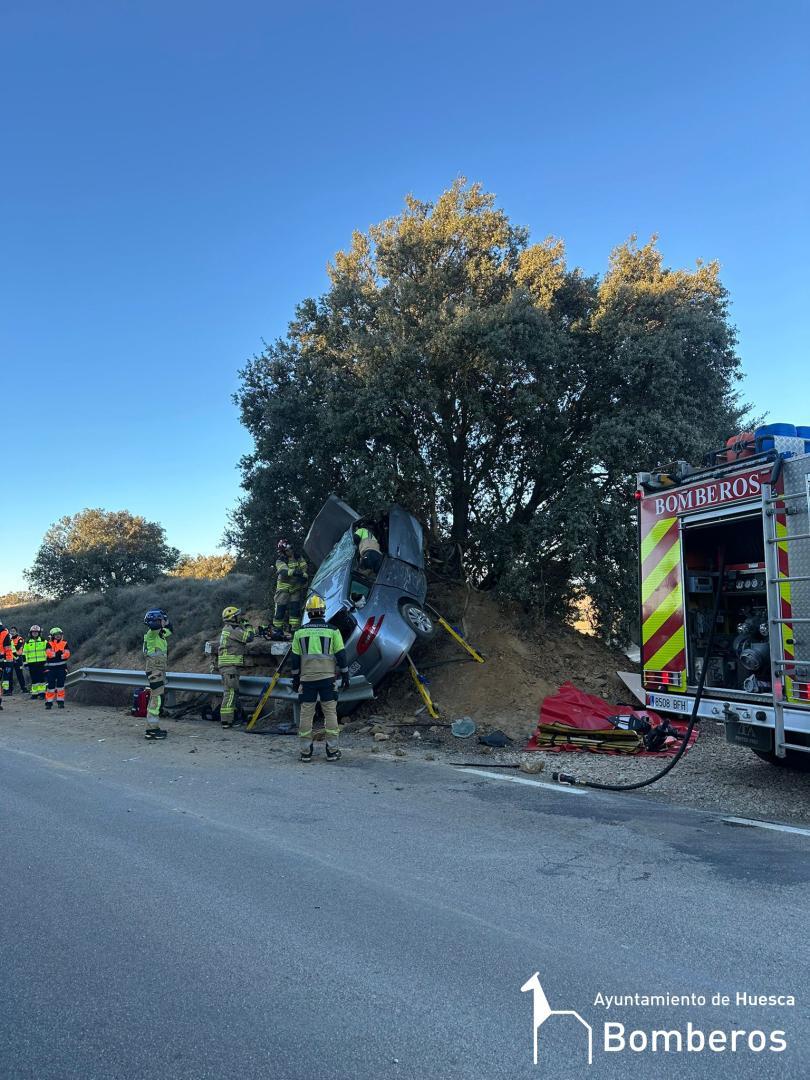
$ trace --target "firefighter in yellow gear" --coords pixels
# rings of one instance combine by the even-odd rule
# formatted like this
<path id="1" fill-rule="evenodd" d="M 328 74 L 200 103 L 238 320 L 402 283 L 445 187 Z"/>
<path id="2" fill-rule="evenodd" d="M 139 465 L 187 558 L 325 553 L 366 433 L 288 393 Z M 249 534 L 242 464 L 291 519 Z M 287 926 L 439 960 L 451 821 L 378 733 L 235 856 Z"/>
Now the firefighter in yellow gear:
<path id="1" fill-rule="evenodd" d="M 254 639 L 254 629 L 242 616 L 241 610 L 235 606 L 228 606 L 222 611 L 223 627 L 220 634 L 217 657 L 217 665 L 223 681 L 223 695 L 220 708 L 221 723 L 223 728 L 232 728 L 239 694 L 239 677 L 245 662 L 245 646 Z"/>
<path id="2" fill-rule="evenodd" d="M 314 593 L 306 601 L 307 623 L 295 632 L 291 647 L 292 688 L 299 696 L 300 709 L 299 730 L 300 761 L 311 762 L 313 755 L 313 725 L 316 703 L 320 701 L 324 719 L 327 761 L 336 761 L 342 756 L 338 747 L 339 729 L 337 715 L 337 692 L 334 681 L 339 673 L 343 688 L 349 687 L 348 661 L 342 636 L 338 630 L 328 625 L 325 620 L 325 601 Z"/>
<path id="3" fill-rule="evenodd" d="M 379 571 L 383 561 L 383 557 L 379 542 L 373 532 L 362 521 L 355 524 L 353 529 L 352 538 L 357 548 L 358 562 L 359 569 L 369 575 L 376 575 Z"/>
<path id="4" fill-rule="evenodd" d="M 274 614 L 272 624 L 272 640 L 285 640 L 286 632 L 293 635 L 301 624 L 301 611 L 308 578 L 307 564 L 305 559 L 296 557 L 293 547 L 285 540 L 280 540 L 277 547 L 276 576 L 276 585 L 274 597 Z"/>
<path id="5" fill-rule="evenodd" d="M 159 725 L 160 712 L 166 687 L 168 656 L 168 640 L 172 632 L 172 626 L 167 614 L 163 609 L 153 608 L 145 613 L 144 622 L 147 628 L 143 641 L 143 651 L 145 658 L 145 671 L 150 692 L 147 716 L 149 722 L 144 733 L 146 738 L 150 740 L 166 739 L 168 732 Z"/>

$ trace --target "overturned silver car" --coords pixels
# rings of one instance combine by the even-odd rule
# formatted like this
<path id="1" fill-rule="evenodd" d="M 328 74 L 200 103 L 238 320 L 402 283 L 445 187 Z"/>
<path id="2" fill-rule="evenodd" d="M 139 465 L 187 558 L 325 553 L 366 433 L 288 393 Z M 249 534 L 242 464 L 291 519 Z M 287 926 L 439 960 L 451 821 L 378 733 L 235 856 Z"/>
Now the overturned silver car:
<path id="1" fill-rule="evenodd" d="M 377 569 L 372 574 L 359 566 L 354 531 L 361 521 L 360 515 L 335 496 L 330 496 L 315 519 L 304 542 L 305 555 L 317 568 L 308 592 L 320 595 L 326 601 L 326 620 L 341 632 L 347 651 L 350 675 L 363 675 L 372 686 L 378 685 L 384 676 L 401 664 L 416 640 L 432 638 L 435 629 L 434 620 L 425 607 L 427 584 L 424 568 L 423 531 L 419 521 L 401 506 L 395 505 L 377 519 L 361 519 L 377 539 L 382 556 Z"/>

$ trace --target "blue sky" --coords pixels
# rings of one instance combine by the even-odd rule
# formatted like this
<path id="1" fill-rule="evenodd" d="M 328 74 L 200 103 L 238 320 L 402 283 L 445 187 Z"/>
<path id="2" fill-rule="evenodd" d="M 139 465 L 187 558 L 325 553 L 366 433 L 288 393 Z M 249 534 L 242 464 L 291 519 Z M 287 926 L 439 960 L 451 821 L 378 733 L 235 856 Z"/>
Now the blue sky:
<path id="1" fill-rule="evenodd" d="M 555 233 L 566 240 L 570 261 L 591 273 L 604 270 L 610 248 L 630 235 L 657 232 L 668 263 L 691 265 L 697 257 L 720 260 L 733 301 L 749 398 L 774 418 L 810 423 L 807 302 L 810 67 L 806 53 L 810 8 L 807 2 L 682 4 L 508 2 L 310 3 L 46 2 L 0 1 L 0 94 L 3 103 L 0 180 L 0 354 L 3 370 L 2 436 L 10 453 L 0 531 L 0 592 L 18 586 L 48 524 L 83 507 L 127 508 L 164 523 L 170 542 L 189 552 L 214 551 L 238 491 L 237 460 L 250 446 L 230 399 L 243 361 L 283 331 L 298 299 L 323 291 L 326 261 L 359 229 L 398 210 L 406 191 L 430 200 L 460 174 L 481 181 L 536 239 Z"/>

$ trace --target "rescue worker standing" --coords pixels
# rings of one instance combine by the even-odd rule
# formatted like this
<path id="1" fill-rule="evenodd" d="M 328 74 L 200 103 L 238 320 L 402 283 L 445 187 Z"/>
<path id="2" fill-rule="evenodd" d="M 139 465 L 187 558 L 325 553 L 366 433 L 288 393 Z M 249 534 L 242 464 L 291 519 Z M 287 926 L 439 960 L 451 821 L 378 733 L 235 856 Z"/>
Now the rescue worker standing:
<path id="1" fill-rule="evenodd" d="M 145 657 L 145 670 L 150 693 L 147 715 L 149 722 L 145 731 L 145 737 L 150 740 L 167 738 L 167 732 L 159 726 L 160 711 L 166 686 L 168 639 L 172 631 L 167 613 L 161 609 L 150 609 L 143 619 L 148 628 L 144 636 L 143 650 Z"/>
<path id="2" fill-rule="evenodd" d="M 46 709 L 50 710 L 55 699 L 58 709 L 65 709 L 65 685 L 67 660 L 71 657 L 67 642 L 64 638 L 62 629 L 58 626 L 51 628 L 46 650 L 46 665 L 47 687 L 45 698 L 46 704 Z"/>
<path id="3" fill-rule="evenodd" d="M 46 674 L 47 642 L 42 636 L 42 629 L 37 623 L 30 627 L 28 638 L 24 645 L 24 655 L 31 681 L 30 692 L 31 699 L 39 699 L 44 700 L 46 695 Z"/>
<path id="4" fill-rule="evenodd" d="M 223 728 L 233 727 L 235 710 L 238 702 L 239 684 L 239 677 L 245 662 L 245 646 L 254 639 L 254 629 L 242 616 L 241 610 L 235 606 L 228 606 L 222 611 L 223 626 L 219 640 L 217 661 L 223 684 L 223 694 L 220 710 L 221 723 Z"/>
<path id="5" fill-rule="evenodd" d="M 320 701 L 323 714 L 326 739 L 326 757 L 328 761 L 337 761 L 341 755 L 338 745 L 339 729 L 337 717 L 337 694 L 335 679 L 339 671 L 343 689 L 349 686 L 348 663 L 341 632 L 325 623 L 325 600 L 313 593 L 306 602 L 307 624 L 295 632 L 291 647 L 292 688 L 299 695 L 300 711 L 299 723 L 300 757 L 301 762 L 310 762 L 313 756 L 313 725 L 316 702 Z"/>
<path id="6" fill-rule="evenodd" d="M 274 596 L 274 613 L 271 636 L 273 640 L 285 640 L 288 632 L 292 635 L 300 627 L 302 604 L 308 579 L 307 564 L 304 558 L 297 558 L 291 545 L 285 540 L 280 540 L 277 546 L 276 576 L 276 588 Z"/>
<path id="7" fill-rule="evenodd" d="M 27 690 L 24 670 L 24 648 L 25 640 L 19 633 L 16 627 L 9 627 L 14 651 L 14 669 L 20 689 L 24 694 Z M 12 679 L 10 676 L 10 688 Z"/>
<path id="8" fill-rule="evenodd" d="M 373 532 L 361 521 L 354 526 L 353 533 L 353 539 L 358 551 L 358 565 L 360 570 L 373 575 L 378 573 L 383 561 L 380 545 Z"/>
<path id="9" fill-rule="evenodd" d="M 0 709 L 2 709 L 2 699 L 5 694 L 11 694 L 13 690 L 14 648 L 12 636 L 8 629 L 0 621 Z"/>

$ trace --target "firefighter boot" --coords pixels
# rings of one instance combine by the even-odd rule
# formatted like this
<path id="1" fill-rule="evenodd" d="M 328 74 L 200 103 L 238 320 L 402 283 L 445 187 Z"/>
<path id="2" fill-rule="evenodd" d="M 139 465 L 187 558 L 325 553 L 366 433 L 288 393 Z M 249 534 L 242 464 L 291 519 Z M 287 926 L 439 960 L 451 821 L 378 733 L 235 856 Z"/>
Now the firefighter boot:
<path id="1" fill-rule="evenodd" d="M 310 743 L 308 748 L 301 750 L 299 758 L 300 762 L 311 762 L 313 758 L 313 743 Z"/>
<path id="2" fill-rule="evenodd" d="M 65 708 L 65 704 L 63 700 L 57 700 L 57 708 L 59 709 L 63 709 Z"/>
<path id="3" fill-rule="evenodd" d="M 53 702 L 46 700 L 45 705 L 46 710 L 51 710 Z"/>
<path id="4" fill-rule="evenodd" d="M 327 744 L 326 747 L 326 761 L 338 761 L 341 757 L 341 750 L 337 747 L 332 747 Z"/>
<path id="5" fill-rule="evenodd" d="M 163 739 L 167 738 L 167 731 L 157 726 L 150 727 L 145 730 L 145 738 L 150 740 Z"/>

